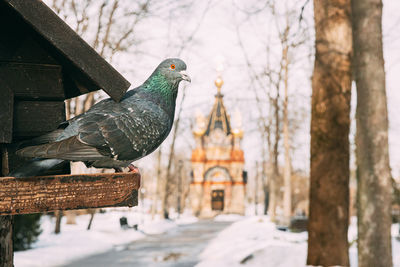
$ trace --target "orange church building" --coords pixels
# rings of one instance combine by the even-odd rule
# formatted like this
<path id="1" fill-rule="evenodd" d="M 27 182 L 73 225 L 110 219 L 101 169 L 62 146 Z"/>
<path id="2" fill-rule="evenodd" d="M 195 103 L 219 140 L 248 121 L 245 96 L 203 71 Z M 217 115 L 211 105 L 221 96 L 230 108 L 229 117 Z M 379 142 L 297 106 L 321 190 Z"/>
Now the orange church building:
<path id="1" fill-rule="evenodd" d="M 201 114 L 196 114 L 196 123 L 194 132 L 194 136 L 196 144 L 191 156 L 192 170 L 192 181 L 190 185 L 190 200 L 192 209 L 195 215 L 202 217 L 212 217 L 218 214 L 225 213 L 229 213 L 244 214 L 245 204 L 245 189 L 247 174 L 244 170 L 244 154 L 241 148 L 241 142 L 243 135 L 241 116 L 237 110 L 234 114 L 232 123 L 223 102 L 223 96 L 221 89 L 223 82 L 222 78 L 217 78 L 215 82 L 218 91 L 215 97 L 215 102 L 211 111 L 207 119 Z"/>

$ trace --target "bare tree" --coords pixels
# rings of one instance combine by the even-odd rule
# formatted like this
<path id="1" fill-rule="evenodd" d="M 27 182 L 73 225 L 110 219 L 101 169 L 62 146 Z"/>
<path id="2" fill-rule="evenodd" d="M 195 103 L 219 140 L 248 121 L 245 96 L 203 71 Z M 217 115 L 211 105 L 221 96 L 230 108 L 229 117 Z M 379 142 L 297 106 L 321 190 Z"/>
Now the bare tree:
<path id="1" fill-rule="evenodd" d="M 282 52 L 283 78 L 284 88 L 283 111 L 283 134 L 284 156 L 284 168 L 283 172 L 284 188 L 283 204 L 284 212 L 284 224 L 289 225 L 292 212 L 291 199 L 291 178 L 292 172 L 291 168 L 290 145 L 289 126 L 288 107 L 288 97 L 289 99 L 288 92 L 289 68 L 289 64 L 290 64 L 288 55 L 289 51 L 289 46 L 287 43 L 287 36 L 286 32 L 289 32 L 288 16 L 286 20 L 286 28 L 282 37 L 281 42 L 283 47 Z"/>
<path id="2" fill-rule="evenodd" d="M 279 144 L 283 135 L 284 160 L 283 177 L 283 197 L 284 217 L 282 223 L 288 224 L 292 212 L 291 201 L 291 160 L 290 155 L 291 145 L 289 111 L 289 70 L 299 58 L 293 54 L 295 50 L 305 43 L 307 36 L 307 28 L 300 24 L 298 18 L 298 10 L 294 4 L 292 7 L 277 7 L 278 1 L 271 1 L 263 8 L 269 12 L 272 17 L 272 21 L 279 40 L 280 52 L 278 57 L 274 61 L 270 59 L 273 55 L 269 39 L 265 46 L 266 56 L 267 60 L 262 73 L 257 73 L 244 46 L 238 29 L 238 35 L 239 43 L 244 55 L 255 94 L 256 100 L 260 115 L 260 132 L 268 147 L 269 163 L 268 171 L 269 169 L 268 182 L 264 181 L 265 200 L 268 200 L 268 213 L 271 219 L 275 221 L 276 210 L 281 198 L 280 190 L 281 178 L 279 164 L 278 160 L 280 151 Z M 262 111 L 267 109 L 267 105 L 270 111 L 266 114 Z M 283 99 L 280 98 L 283 90 Z M 258 91 L 261 91 L 262 97 Z"/>
<path id="3" fill-rule="evenodd" d="M 358 182 L 358 263 L 360 267 L 373 266 L 392 267 L 391 239 L 391 209 L 392 183 L 389 163 L 388 140 L 388 121 L 382 37 L 382 0 L 370 0 L 366 1 L 352 0 L 353 24 L 354 73 L 357 88 L 357 105 L 356 118 L 357 122 L 356 145 L 356 151 Z"/>
<path id="4" fill-rule="evenodd" d="M 122 1 L 116 0 L 110 1 L 106 0 L 102 1 L 83 0 L 85 1 L 67 0 L 52 0 L 49 4 L 54 11 L 71 25 L 78 34 L 88 41 L 95 50 L 103 57 L 112 62 L 114 55 L 120 52 L 126 52 L 129 47 L 138 42 L 137 38 L 133 36 L 140 21 L 149 16 L 149 10 L 150 0 L 139 1 L 128 6 Z M 91 92 L 83 96 L 66 100 L 66 118 L 67 120 L 82 113 L 87 111 L 96 101 L 96 92 Z M 62 211 L 55 212 L 56 217 L 55 232 L 57 235 L 61 230 L 61 224 Z M 89 231 L 95 212 L 90 210 L 91 215 L 88 227 Z M 95 20 L 88 14 L 94 10 L 97 17 Z"/>
<path id="5" fill-rule="evenodd" d="M 71 27 L 81 36 L 103 57 L 111 62 L 116 54 L 126 52 L 133 46 L 137 44 L 141 41 L 135 33 L 138 25 L 145 19 L 151 15 L 151 0 L 143 0 L 130 3 L 118 0 L 105 0 L 101 1 L 85 0 L 81 1 L 73 0 L 49 0 L 50 7 L 72 26 Z M 91 92 L 83 96 L 66 101 L 66 111 L 67 119 L 80 114 L 88 110 L 96 102 L 96 92 Z M 90 14 L 96 14 L 94 17 Z"/>
<path id="6" fill-rule="evenodd" d="M 163 199 L 162 204 L 163 215 L 165 219 L 169 219 L 169 198 L 171 194 L 171 185 L 173 176 L 172 175 L 171 169 L 175 154 L 175 146 L 178 135 L 181 118 L 181 116 L 183 109 L 183 105 L 186 95 L 186 91 L 184 88 L 183 91 L 177 114 L 172 132 L 172 139 L 169 152 L 165 180 L 165 184 L 164 195 Z M 189 45 L 193 42 L 194 37 L 200 28 L 203 21 L 211 6 L 212 0 L 209 0 L 206 5 L 199 20 L 189 35 L 181 41 L 177 55 L 180 56 L 184 50 Z"/>
<path id="7" fill-rule="evenodd" d="M 331 265 L 349 266 L 348 242 L 347 237 L 349 218 L 349 141 L 350 117 L 352 38 L 351 34 L 350 0 L 314 0 L 314 15 L 316 35 L 315 44 L 315 55 L 314 70 L 312 80 L 311 156 L 310 169 L 311 169 L 309 219 L 308 230 L 309 234 L 307 264 L 312 265 L 333 266 Z"/>
<path id="8" fill-rule="evenodd" d="M 279 150 L 278 149 L 278 145 L 280 138 L 280 134 L 279 127 L 280 123 L 279 108 L 279 84 L 276 88 L 277 83 L 273 83 L 274 81 L 271 75 L 269 75 L 267 80 L 274 85 L 273 87 L 276 91 L 275 97 L 273 97 L 270 90 L 266 90 L 266 86 L 264 80 L 266 80 L 265 76 L 270 69 L 269 61 L 267 62 L 267 66 L 263 74 L 258 74 L 253 65 L 247 52 L 241 37 L 239 28 L 237 28 L 237 33 L 239 44 L 242 50 L 248 69 L 252 88 L 254 92 L 257 105 L 260 115 L 260 132 L 263 140 L 267 139 L 269 159 L 269 165 L 268 169 L 270 170 L 267 183 L 264 179 L 264 192 L 268 191 L 268 213 L 270 216 L 271 220 L 275 220 L 275 211 L 277 203 L 277 190 L 276 181 L 279 176 L 278 157 Z M 270 113 L 266 117 L 263 111 L 266 105 L 263 101 L 257 88 L 261 88 L 267 94 Z M 275 137 L 272 142 L 273 120 L 275 123 Z M 269 51 L 269 46 L 267 46 L 267 51 Z M 267 196 L 265 193 L 265 199 Z"/>

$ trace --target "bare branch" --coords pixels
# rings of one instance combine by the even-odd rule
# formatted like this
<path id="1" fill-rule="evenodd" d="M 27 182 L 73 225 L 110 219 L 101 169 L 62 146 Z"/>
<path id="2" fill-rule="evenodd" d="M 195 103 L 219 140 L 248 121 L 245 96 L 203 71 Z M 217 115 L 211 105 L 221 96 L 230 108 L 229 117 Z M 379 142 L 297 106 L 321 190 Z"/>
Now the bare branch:
<path id="1" fill-rule="evenodd" d="M 102 41 L 102 47 L 99 53 L 102 56 L 104 56 L 104 52 L 105 48 L 106 47 L 108 43 L 109 35 L 111 28 L 113 24 L 113 17 L 116 10 L 118 6 L 118 0 L 114 1 L 114 5 L 112 7 L 109 17 L 105 34 Z"/>

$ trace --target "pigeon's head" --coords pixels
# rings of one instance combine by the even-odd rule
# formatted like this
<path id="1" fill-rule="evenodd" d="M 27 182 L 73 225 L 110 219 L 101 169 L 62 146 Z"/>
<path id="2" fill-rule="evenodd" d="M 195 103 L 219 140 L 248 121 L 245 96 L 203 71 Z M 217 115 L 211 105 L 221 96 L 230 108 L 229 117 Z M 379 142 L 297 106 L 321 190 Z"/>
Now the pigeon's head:
<path id="1" fill-rule="evenodd" d="M 161 62 L 157 69 L 161 74 L 171 82 L 174 84 L 178 84 L 180 81 L 184 80 L 190 82 L 192 81 L 186 72 L 186 66 L 185 62 L 180 59 L 176 58 L 168 58 Z"/>

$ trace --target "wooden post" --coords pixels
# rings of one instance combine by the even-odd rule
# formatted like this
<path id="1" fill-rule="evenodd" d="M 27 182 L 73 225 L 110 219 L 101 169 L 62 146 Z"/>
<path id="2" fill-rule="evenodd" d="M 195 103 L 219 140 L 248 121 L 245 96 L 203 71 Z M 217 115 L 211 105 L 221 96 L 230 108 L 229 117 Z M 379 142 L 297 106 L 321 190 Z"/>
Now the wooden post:
<path id="1" fill-rule="evenodd" d="M 12 230 L 12 226 L 13 218 L 9 214 L 5 216 L 0 216 L 0 267 L 13 267 L 13 251 Z M 1 154 L 0 161 L 1 161 L 0 170 L 0 176 L 5 174 L 9 172 L 8 162 L 7 151 L 2 145 L 0 145 L 1 151 L 0 149 Z"/>
<path id="2" fill-rule="evenodd" d="M 13 265 L 13 252 L 12 231 L 12 216 L 8 215 L 9 216 L 0 216 L 0 266 L 3 267 L 12 267 Z"/>

